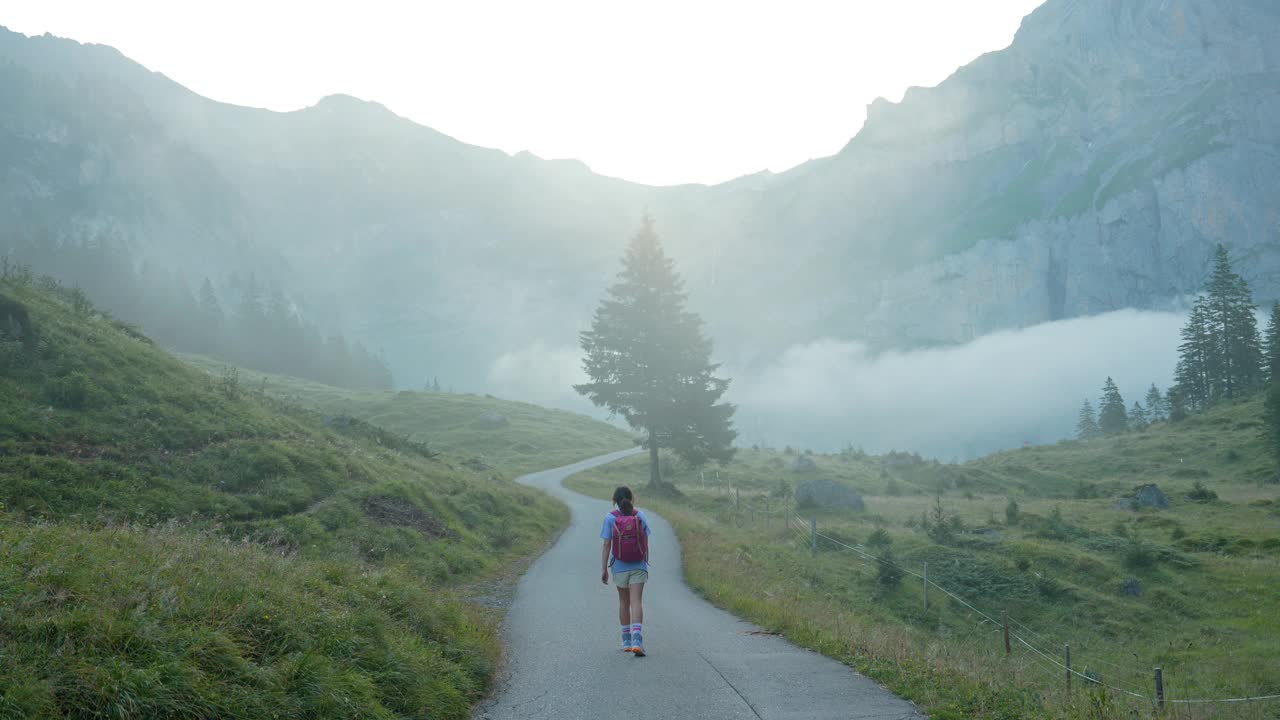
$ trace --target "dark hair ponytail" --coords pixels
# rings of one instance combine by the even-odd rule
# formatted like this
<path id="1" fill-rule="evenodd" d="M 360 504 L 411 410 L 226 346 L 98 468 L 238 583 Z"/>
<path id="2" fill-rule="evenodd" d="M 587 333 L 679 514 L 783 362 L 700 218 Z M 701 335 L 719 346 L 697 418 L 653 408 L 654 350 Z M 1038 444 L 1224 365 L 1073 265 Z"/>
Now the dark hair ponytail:
<path id="1" fill-rule="evenodd" d="M 619 486 L 613 494 L 612 501 L 624 515 L 631 515 L 634 511 L 634 497 L 630 488 L 625 486 Z"/>

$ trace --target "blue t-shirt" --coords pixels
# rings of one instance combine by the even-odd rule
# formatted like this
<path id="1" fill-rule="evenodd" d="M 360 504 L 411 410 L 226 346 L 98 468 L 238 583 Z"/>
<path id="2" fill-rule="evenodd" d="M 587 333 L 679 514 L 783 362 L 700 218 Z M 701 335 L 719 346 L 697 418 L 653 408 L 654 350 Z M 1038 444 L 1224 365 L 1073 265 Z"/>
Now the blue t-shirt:
<path id="1" fill-rule="evenodd" d="M 618 559 L 610 557 L 610 566 L 615 574 L 632 570 L 648 570 L 647 561 L 643 560 L 636 562 L 624 562 Z M 615 523 L 614 514 L 610 513 L 605 516 L 600 535 L 602 540 L 612 540 Z M 637 509 L 636 513 L 647 537 L 651 535 L 651 531 L 643 512 Z"/>

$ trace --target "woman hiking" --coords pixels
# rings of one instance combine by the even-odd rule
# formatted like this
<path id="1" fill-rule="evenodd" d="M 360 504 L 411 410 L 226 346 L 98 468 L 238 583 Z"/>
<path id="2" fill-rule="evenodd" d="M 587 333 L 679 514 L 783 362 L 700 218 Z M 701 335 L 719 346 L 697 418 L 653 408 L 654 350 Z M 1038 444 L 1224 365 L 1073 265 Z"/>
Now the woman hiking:
<path id="1" fill-rule="evenodd" d="M 607 585 L 610 567 L 618 590 L 619 612 L 622 634 L 622 651 L 633 653 L 635 657 L 645 657 L 642 635 L 643 611 L 642 600 L 644 587 L 648 577 L 648 539 L 650 529 L 644 514 L 634 507 L 634 496 L 630 488 L 622 486 L 615 490 L 612 500 L 616 508 L 605 516 L 600 536 L 603 540 L 601 559 L 602 568 L 601 581 Z"/>

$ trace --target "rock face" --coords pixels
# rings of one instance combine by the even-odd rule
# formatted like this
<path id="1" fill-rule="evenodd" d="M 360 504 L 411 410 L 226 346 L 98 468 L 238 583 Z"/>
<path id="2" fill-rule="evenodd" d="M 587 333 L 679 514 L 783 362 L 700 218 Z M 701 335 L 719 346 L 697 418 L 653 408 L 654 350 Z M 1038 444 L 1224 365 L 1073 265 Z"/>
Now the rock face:
<path id="1" fill-rule="evenodd" d="M 859 494 L 851 488 L 828 479 L 804 481 L 798 484 L 795 490 L 796 507 L 825 508 L 823 509 L 843 508 L 858 510 L 863 510 L 865 506 L 863 500 Z"/>
<path id="2" fill-rule="evenodd" d="M 934 88 L 911 88 L 900 103 L 873 102 L 863 129 L 839 153 L 776 175 L 763 173 L 715 186 L 646 187 L 592 174 L 584 165 L 470 147 L 369 103 L 338 95 L 294 113 L 271 113 L 208 101 L 104 47 L 0 31 L 0 144 L 6 150 L 6 172 L 0 175 L 0 226 L 55 238 L 120 232 L 143 259 L 195 276 L 257 270 L 290 290 L 313 317 L 336 317 L 370 345 L 383 347 L 402 378 L 436 371 L 460 383 L 483 381 L 494 360 L 538 340 L 571 347 L 646 207 L 698 298 L 721 354 L 734 356 L 733 338 L 748 338 L 753 352 L 766 353 L 821 337 L 866 340 L 877 346 L 962 342 L 992 331 L 1126 307 L 1153 308 L 1200 288 L 1215 243 L 1224 242 L 1261 300 L 1280 297 L 1280 207 L 1280 4 L 1270 0 L 1049 0 L 1025 19 L 1010 48 L 983 55 Z"/>

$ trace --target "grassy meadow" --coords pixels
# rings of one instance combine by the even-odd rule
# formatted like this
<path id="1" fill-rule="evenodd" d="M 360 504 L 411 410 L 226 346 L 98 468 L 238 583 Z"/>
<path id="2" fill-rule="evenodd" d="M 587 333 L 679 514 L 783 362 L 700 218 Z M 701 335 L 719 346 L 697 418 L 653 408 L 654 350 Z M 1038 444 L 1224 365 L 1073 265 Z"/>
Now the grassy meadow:
<path id="1" fill-rule="evenodd" d="M 236 369 L 202 372 L 166 354 L 135 329 L 94 310 L 83 297 L 46 281 L 21 277 L 0 282 L 6 320 L 0 335 L 0 718 L 303 717 L 332 718 L 464 718 L 490 685 L 500 646 L 495 635 L 499 612 L 468 599 L 541 547 L 567 520 L 564 507 L 542 494 L 513 484 L 507 477 L 536 463 L 573 460 L 630 443 L 607 425 L 550 413 L 544 433 L 533 409 L 477 400 L 472 408 L 456 405 L 427 443 L 352 417 L 336 418 L 263 393 Z M 462 448 L 474 428 L 462 421 L 492 407 L 511 417 L 510 427 L 485 431 L 484 442 Z M 538 451 L 522 456 L 514 447 L 536 436 Z M 485 452 L 486 463 L 472 461 L 480 447 L 511 450 Z M 8 318 L 28 314 L 30 331 Z"/>
<path id="2" fill-rule="evenodd" d="M 630 432 L 580 414 L 480 395 L 422 391 L 360 391 L 334 387 L 290 377 L 238 370 L 246 387 L 314 410 L 328 417 L 350 416 L 448 452 L 455 457 L 493 466 L 510 475 L 562 466 L 584 458 L 604 454 L 634 445 Z M 225 364 L 211 358 L 187 355 L 182 358 L 214 376 L 226 371 Z M 485 420 L 486 413 L 500 415 L 508 424 L 497 427 Z"/>
<path id="3" fill-rule="evenodd" d="M 853 450 L 831 455 L 811 455 L 816 471 L 793 472 L 796 452 L 744 448 L 730 465 L 700 474 L 674 467 L 681 498 L 645 498 L 646 459 L 634 458 L 572 478 L 569 486 L 602 497 L 624 483 L 674 523 L 683 545 L 686 577 L 709 600 L 851 665 L 919 704 L 934 718 L 1111 718 L 1152 716 L 1152 704 L 1103 687 L 1154 695 L 1153 667 L 1162 667 L 1167 700 L 1280 694 L 1280 486 L 1259 437 L 1260 400 L 1250 400 L 1120 437 L 1013 450 L 962 464 L 943 464 L 900 453 L 873 457 Z M 796 484 L 808 479 L 832 479 L 856 489 L 866 502 L 864 511 L 800 510 L 790 524 L 783 520 Z M 1192 718 L 1280 718 L 1280 701 L 1255 704 L 1166 704 L 1166 716 Z M 894 558 L 896 565 L 919 574 L 927 562 L 929 578 L 993 620 L 931 588 L 930 608 L 923 609 L 922 581 L 908 573 L 897 582 L 881 582 L 880 566 L 835 542 Z M 1121 504 L 1139 485 L 1156 484 L 1169 498 L 1169 509 L 1127 509 Z M 1061 663 L 1069 643 L 1073 668 L 1102 685 L 1076 676 L 1069 696 Z M 1006 658 L 999 619 L 1007 611 L 1014 632 L 1012 653 Z M 812 515 L 824 536 L 811 556 L 808 520 Z"/>

